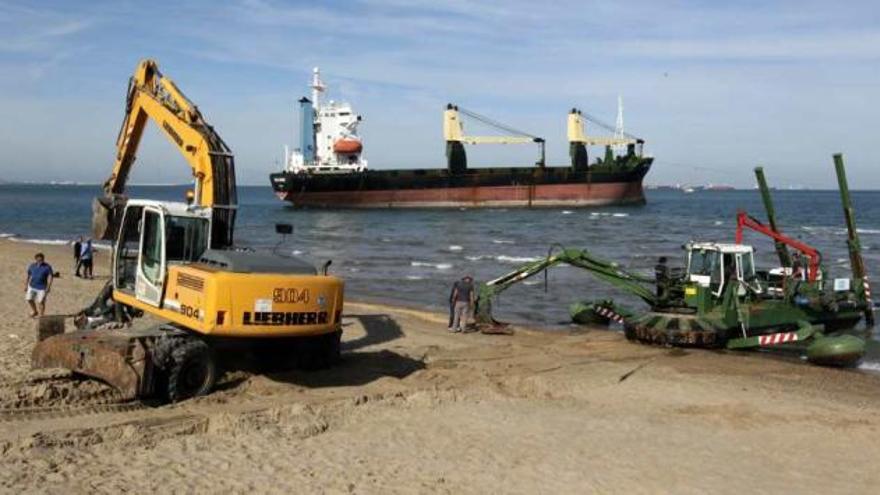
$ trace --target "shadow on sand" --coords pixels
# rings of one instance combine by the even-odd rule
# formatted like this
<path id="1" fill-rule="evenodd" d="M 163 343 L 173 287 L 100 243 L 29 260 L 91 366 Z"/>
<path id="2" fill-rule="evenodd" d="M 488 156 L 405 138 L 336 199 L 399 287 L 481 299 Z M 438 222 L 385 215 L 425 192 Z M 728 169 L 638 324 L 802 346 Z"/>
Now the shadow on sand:
<path id="1" fill-rule="evenodd" d="M 369 346 L 383 343 L 398 339 L 404 335 L 399 324 L 394 319 L 387 315 L 381 314 L 379 315 L 346 315 L 347 318 L 355 319 L 359 321 L 365 330 L 365 335 L 357 339 L 343 342 L 341 348 L 343 353 L 349 352 Z"/>
<path id="2" fill-rule="evenodd" d="M 386 349 L 363 351 L 365 347 L 386 343 L 397 339 L 405 335 L 397 321 L 387 315 L 347 315 L 347 318 L 358 319 L 365 331 L 365 335 L 354 340 L 342 342 L 341 362 L 327 369 L 313 371 L 289 370 L 265 374 L 271 380 L 315 388 L 321 387 L 354 386 L 363 385 L 385 377 L 402 379 L 417 371 L 425 368 L 424 362 Z"/>

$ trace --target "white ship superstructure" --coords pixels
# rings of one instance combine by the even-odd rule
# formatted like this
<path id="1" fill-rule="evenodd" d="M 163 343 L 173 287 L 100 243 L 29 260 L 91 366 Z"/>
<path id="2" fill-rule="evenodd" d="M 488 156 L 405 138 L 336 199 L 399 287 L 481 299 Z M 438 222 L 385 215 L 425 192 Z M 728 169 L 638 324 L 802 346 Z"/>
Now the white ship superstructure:
<path id="1" fill-rule="evenodd" d="M 321 79 L 319 70 L 316 66 L 313 71 L 311 100 L 304 97 L 299 100 L 300 120 L 300 147 L 289 153 L 285 146 L 285 170 L 295 173 L 343 173 L 360 172 L 367 169 L 367 161 L 362 157 L 363 145 L 356 129 L 362 117 L 355 113 L 349 103 L 330 100 L 325 104 L 321 99 L 327 87 Z"/>

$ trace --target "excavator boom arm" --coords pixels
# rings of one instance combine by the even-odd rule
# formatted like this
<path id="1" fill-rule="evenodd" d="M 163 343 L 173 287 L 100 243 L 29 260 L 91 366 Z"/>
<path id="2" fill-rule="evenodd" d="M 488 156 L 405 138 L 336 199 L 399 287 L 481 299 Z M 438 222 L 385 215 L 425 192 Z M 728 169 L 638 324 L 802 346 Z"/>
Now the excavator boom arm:
<path id="1" fill-rule="evenodd" d="M 237 199 L 234 170 L 234 158 L 230 149 L 209 124 L 203 118 L 198 109 L 171 80 L 160 73 L 155 61 L 145 59 L 139 65 L 129 84 L 125 115 L 117 140 L 117 154 L 112 173 L 103 186 L 104 196 L 95 202 L 93 224 L 95 236 L 102 239 L 114 239 L 118 221 L 125 203 L 125 189 L 145 127 L 150 120 L 154 121 L 165 136 L 174 144 L 190 166 L 195 184 L 193 204 L 213 209 L 212 228 L 212 247 L 223 248 L 231 245 Z"/>

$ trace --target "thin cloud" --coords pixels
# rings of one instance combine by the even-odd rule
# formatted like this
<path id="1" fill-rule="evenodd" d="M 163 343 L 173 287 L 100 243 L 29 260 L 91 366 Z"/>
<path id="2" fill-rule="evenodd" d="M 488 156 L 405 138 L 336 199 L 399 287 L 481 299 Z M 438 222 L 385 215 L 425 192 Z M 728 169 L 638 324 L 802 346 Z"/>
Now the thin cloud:
<path id="1" fill-rule="evenodd" d="M 58 48 L 60 44 L 67 42 L 69 37 L 82 33 L 93 25 L 92 21 L 76 16 L 66 15 L 50 9 L 36 9 L 6 4 L 0 4 L 0 18 L 6 19 L 0 22 L 0 52 L 37 55 L 46 53 Z"/>
<path id="2" fill-rule="evenodd" d="M 167 72 L 190 90 L 237 151 L 243 181 L 265 183 L 265 171 L 292 134 L 294 98 L 306 91 L 310 68 L 319 65 L 332 87 L 333 97 L 348 99 L 365 115 L 368 159 L 379 166 L 435 166 L 442 163 L 438 110 L 449 100 L 548 138 L 548 161 L 565 163 L 564 114 L 573 105 L 613 120 L 617 94 L 622 94 L 627 105 L 626 121 L 658 157 L 652 180 L 672 180 L 687 173 L 680 167 L 663 168 L 663 161 L 705 164 L 754 163 L 755 157 L 787 164 L 817 162 L 816 155 L 852 150 L 854 177 L 859 174 L 859 157 L 871 158 L 874 90 L 880 85 L 876 46 L 880 46 L 880 8 L 873 2 L 855 2 L 845 8 L 819 1 L 726 3 L 691 0 L 629 2 L 561 0 L 538 5 L 532 0 L 361 0 L 345 2 L 285 2 L 273 0 L 154 2 L 145 10 L 140 3 L 105 1 L 37 7 L 0 1 L 0 106 L 8 109 L 46 98 L 114 109 L 135 60 L 147 56 L 158 58 Z M 24 115 L 6 131 L 9 144 L 0 151 L 0 170 L 43 144 L 27 132 L 45 128 L 44 117 Z M 81 112 L 60 115 L 70 153 L 86 155 L 84 162 L 104 163 L 81 143 Z M 88 121 L 95 135 L 116 135 L 118 114 Z M 491 149 L 489 158 L 507 159 L 506 151 Z M 63 75 L 69 84 L 59 87 L 54 79 Z M 147 140 L 143 157 L 155 151 Z M 96 180 L 107 171 L 95 165 Z M 806 173 L 791 166 L 792 175 Z"/>

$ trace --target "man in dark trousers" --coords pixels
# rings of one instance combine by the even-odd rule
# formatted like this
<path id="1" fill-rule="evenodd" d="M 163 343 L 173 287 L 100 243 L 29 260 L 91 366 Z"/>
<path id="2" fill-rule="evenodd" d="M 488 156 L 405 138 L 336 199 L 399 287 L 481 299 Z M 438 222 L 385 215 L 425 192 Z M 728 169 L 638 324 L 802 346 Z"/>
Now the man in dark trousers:
<path id="1" fill-rule="evenodd" d="M 73 245 L 73 250 L 75 269 L 75 276 L 80 277 L 81 262 L 82 236 L 79 236 Z"/>
<path id="2" fill-rule="evenodd" d="M 83 270 L 83 278 L 92 279 L 93 277 L 93 263 L 94 251 L 91 239 L 86 239 L 84 243 L 82 244 L 80 254 L 80 260 Z"/>
<path id="3" fill-rule="evenodd" d="M 465 275 L 460 281 L 456 282 L 453 288 L 451 299 L 453 307 L 453 319 L 449 331 L 457 333 L 465 331 L 468 318 L 474 305 L 475 299 L 475 295 L 473 279 L 470 275 Z"/>
<path id="4" fill-rule="evenodd" d="M 53 280 L 53 269 L 45 260 L 43 253 L 37 253 L 34 258 L 36 261 L 28 266 L 25 287 L 26 300 L 31 308 L 31 317 L 42 316 L 45 311 L 45 301 L 47 296 L 50 291 Z"/>

